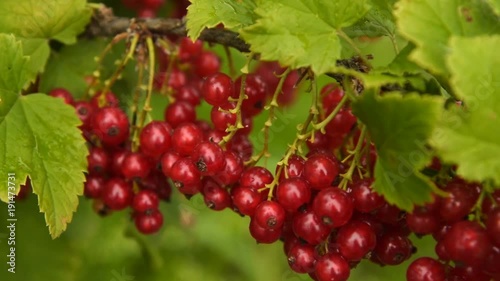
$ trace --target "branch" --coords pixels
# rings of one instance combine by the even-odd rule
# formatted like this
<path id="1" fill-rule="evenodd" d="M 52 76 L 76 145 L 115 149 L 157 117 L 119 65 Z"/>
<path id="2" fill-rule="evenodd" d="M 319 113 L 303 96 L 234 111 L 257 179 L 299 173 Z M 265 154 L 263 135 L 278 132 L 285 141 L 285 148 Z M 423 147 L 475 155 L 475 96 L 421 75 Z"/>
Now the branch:
<path id="1" fill-rule="evenodd" d="M 91 21 L 86 30 L 82 36 L 91 38 L 98 37 L 113 37 L 118 34 L 123 33 L 127 31 L 133 19 L 115 16 L 110 8 L 104 7 L 95 10 Z M 187 36 L 185 21 L 179 19 L 167 18 L 155 18 L 153 19 L 134 19 L 138 23 L 143 23 L 145 26 L 153 35 L 164 36 L 168 35 L 183 36 Z M 242 52 L 250 52 L 250 46 L 243 40 L 239 38 L 238 33 L 229 30 L 218 28 L 210 28 L 203 31 L 198 39 L 203 41 L 220 44 L 234 48 Z"/>

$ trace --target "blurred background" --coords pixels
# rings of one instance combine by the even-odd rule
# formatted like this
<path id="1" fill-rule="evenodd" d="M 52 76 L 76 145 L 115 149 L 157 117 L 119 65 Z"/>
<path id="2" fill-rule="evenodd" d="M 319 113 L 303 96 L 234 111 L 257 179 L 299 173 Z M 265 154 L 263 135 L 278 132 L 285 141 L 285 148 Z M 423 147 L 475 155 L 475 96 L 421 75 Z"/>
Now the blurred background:
<path id="1" fill-rule="evenodd" d="M 161 208 L 164 215 L 164 226 L 158 234 L 145 237 L 136 231 L 128 211 L 114 213 L 106 217 L 100 217 L 93 211 L 92 201 L 81 197 L 78 209 L 66 232 L 54 241 L 50 238 L 43 215 L 39 213 L 36 196 L 32 193 L 26 200 L 16 203 L 16 274 L 6 272 L 7 205 L 0 202 L 0 280 L 25 281 L 73 281 L 84 280 L 107 281 L 153 281 L 157 280 L 194 281 L 285 281 L 311 280 L 308 276 L 295 274 L 289 269 L 281 241 L 271 245 L 258 245 L 250 235 L 248 229 L 249 218 L 243 218 L 229 210 L 215 212 L 206 207 L 201 196 L 197 195 L 188 200 L 174 190 L 171 202 L 167 204 L 163 203 Z M 268 162 L 268 168 L 273 172 L 275 164 L 295 137 L 296 125 L 305 119 L 310 105 L 310 96 L 300 88 L 296 104 L 281 111 L 270 133 L 270 149 L 272 156 Z M 433 254 L 432 239 L 412 238 L 419 251 L 409 262 L 397 267 L 381 267 L 364 261 L 352 271 L 350 281 L 405 280 L 406 267 L 415 257 Z M 386 38 L 356 40 L 360 48 L 365 54 L 374 54 L 373 65 L 385 65 L 393 59 L 394 54 L 391 42 Z M 256 152 L 262 147 L 261 127 L 267 116 L 265 112 L 255 120 L 252 136 Z M 154 97 L 153 119 L 162 119 L 167 100 L 163 97 Z M 104 1 L 115 10 L 116 15 L 133 16 L 133 12 L 124 8 L 120 0 Z M 227 58 L 222 47 L 213 47 L 221 56 L 223 69 L 227 71 Z M 238 52 L 232 52 L 237 70 L 243 66 L 243 58 Z M 210 108 L 202 106 L 197 114 L 208 121 Z M 129 81 L 120 81 L 112 91 L 126 90 Z M 331 78 L 321 77 L 318 82 L 320 86 L 331 82 Z M 166 14 L 171 7 L 167 4 L 158 14 Z M 59 50 L 71 52 L 75 47 L 68 46 Z M 64 81 L 66 76 L 62 75 L 52 81 Z M 78 67 L 80 63 L 75 55 L 74 68 Z M 56 82 L 41 87 L 57 87 Z M 105 41 L 96 44 L 102 49 Z"/>

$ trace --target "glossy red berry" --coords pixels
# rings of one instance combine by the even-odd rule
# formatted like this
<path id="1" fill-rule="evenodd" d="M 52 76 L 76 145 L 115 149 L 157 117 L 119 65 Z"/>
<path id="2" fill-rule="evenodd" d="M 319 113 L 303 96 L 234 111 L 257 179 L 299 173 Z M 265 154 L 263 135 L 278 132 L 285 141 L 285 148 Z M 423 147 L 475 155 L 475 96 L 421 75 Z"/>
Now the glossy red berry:
<path id="1" fill-rule="evenodd" d="M 203 49 L 203 42 L 200 40 L 193 41 L 189 38 L 188 37 L 184 37 L 180 40 L 179 47 L 179 51 L 178 55 L 179 59 L 180 60 L 184 62 L 195 59 L 199 56 Z"/>
<path id="2" fill-rule="evenodd" d="M 217 174 L 223 169 L 225 164 L 225 160 L 223 151 L 219 145 L 212 142 L 205 141 L 198 144 L 191 153 L 191 157 L 196 166 L 202 175 L 210 175 L 212 176 Z"/>
<path id="3" fill-rule="evenodd" d="M 264 228 L 259 226 L 254 219 L 251 219 L 249 226 L 249 230 L 252 237 L 259 243 L 270 244 L 275 242 L 281 237 L 281 233 L 282 233 L 281 229 L 272 229 Z"/>
<path id="4" fill-rule="evenodd" d="M 216 181 L 209 177 L 204 177 L 202 181 L 202 192 L 204 199 L 205 204 L 212 210 L 219 211 L 231 206 L 231 197 L 229 193 L 226 189 L 221 187 Z"/>
<path id="5" fill-rule="evenodd" d="M 110 164 L 110 160 L 108 155 L 105 150 L 99 147 L 91 147 L 89 153 L 87 157 L 88 167 L 88 171 L 90 174 L 103 175 L 108 171 Z"/>
<path id="6" fill-rule="evenodd" d="M 157 158 L 170 149 L 171 143 L 171 134 L 173 130 L 169 124 L 165 122 L 159 121 L 152 121 L 143 128 L 140 134 L 140 146 L 141 152 L 148 156 L 153 158 Z"/>
<path id="7" fill-rule="evenodd" d="M 354 207 L 353 206 L 352 200 L 348 194 L 344 191 L 336 187 L 329 187 L 319 192 L 314 199 L 312 207 L 315 214 L 321 221 L 324 225 L 333 228 L 341 226 L 347 223 L 351 219 L 353 212 Z"/>
<path id="8" fill-rule="evenodd" d="M 159 204 L 159 200 L 158 196 L 154 191 L 150 190 L 142 190 L 135 194 L 135 195 L 132 202 L 132 207 L 136 212 L 143 213 L 157 209 L 158 209 Z"/>
<path id="9" fill-rule="evenodd" d="M 193 62 L 193 69 L 195 73 L 196 74 L 201 77 L 206 77 L 214 74 L 220 71 L 220 61 L 217 55 L 214 53 L 210 51 L 202 51 Z"/>
<path id="10" fill-rule="evenodd" d="M 192 123 L 184 123 L 176 128 L 173 132 L 172 137 L 172 146 L 175 151 L 181 155 L 186 156 L 190 155 L 195 147 L 202 142 L 203 138 L 203 133 L 199 127 Z"/>
<path id="11" fill-rule="evenodd" d="M 118 107 L 119 105 L 119 100 L 114 93 L 108 91 L 105 95 L 101 92 L 99 91 L 92 97 L 90 102 L 94 108 L 109 107 Z"/>
<path id="12" fill-rule="evenodd" d="M 376 235 L 374 230 L 367 224 L 361 221 L 352 221 L 340 228 L 338 232 L 336 240 L 341 254 L 346 260 L 351 261 L 359 261 L 375 248 L 376 244 Z"/>
<path id="13" fill-rule="evenodd" d="M 257 190 L 265 187 L 266 184 L 270 184 L 273 180 L 273 176 L 270 171 L 263 167 L 257 166 L 249 168 L 242 173 L 240 180 L 240 185 L 243 187 L 248 187 Z"/>
<path id="14" fill-rule="evenodd" d="M 144 154 L 136 152 L 129 152 L 125 157 L 123 161 L 121 169 L 122 171 L 122 175 L 127 179 L 146 178 L 152 170 L 152 164 L 148 158 Z"/>
<path id="15" fill-rule="evenodd" d="M 207 103 L 213 106 L 221 106 L 228 102 L 228 98 L 233 95 L 234 90 L 234 85 L 232 79 L 228 75 L 219 72 L 208 77 L 204 80 L 201 91 L 203 97 Z"/>
<path id="16" fill-rule="evenodd" d="M 173 151 L 167 151 L 167 152 L 163 154 L 160 160 L 161 167 L 163 174 L 167 177 L 171 177 L 171 170 L 173 166 L 182 156 L 180 156 L 177 152 Z"/>
<path id="17" fill-rule="evenodd" d="M 312 211 L 308 211 L 304 213 L 297 213 L 293 218 L 293 225 L 292 223 L 293 231 L 296 236 L 302 239 L 308 243 L 312 245 L 316 245 L 320 243 L 325 240 L 330 232 L 329 228 L 322 224 L 320 218 L 315 215 Z"/>
<path id="18" fill-rule="evenodd" d="M 232 188 L 231 193 L 232 201 L 236 211 L 243 215 L 253 216 L 254 212 L 257 207 L 264 199 L 261 193 L 260 193 L 255 189 L 248 187 L 239 186 Z"/>
<path id="19" fill-rule="evenodd" d="M 236 118 L 237 118 L 236 114 L 232 113 L 231 114 L 228 110 L 235 108 L 235 104 L 233 103 L 226 103 L 218 107 L 216 106 L 212 107 L 210 115 L 212 123 L 213 124 L 215 129 L 221 131 L 225 131 L 229 126 L 237 124 L 236 123 Z"/>
<path id="20" fill-rule="evenodd" d="M 132 188 L 129 183 L 125 182 L 122 178 L 111 178 L 106 182 L 104 187 L 102 191 L 102 199 L 106 206 L 113 210 L 121 210 L 129 206 L 132 202 L 133 197 L 133 193 Z"/>
<path id="21" fill-rule="evenodd" d="M 91 130 L 92 122 L 92 115 L 94 111 L 94 107 L 88 102 L 82 101 L 76 101 L 78 102 L 74 102 L 74 107 L 79 118 L 82 122 L 82 124 L 79 128 L 83 130 Z"/>
<path id="22" fill-rule="evenodd" d="M 410 240 L 405 236 L 398 233 L 393 232 L 389 232 L 377 238 L 377 243 L 374 252 L 380 262 L 385 265 L 396 265 L 400 264 L 408 259 L 411 255 L 413 250 L 413 246 Z"/>
<path id="23" fill-rule="evenodd" d="M 173 165 L 170 171 L 170 175 L 175 184 L 178 188 L 182 188 L 184 186 L 189 187 L 200 183 L 200 179 L 201 175 L 198 169 L 190 157 L 185 157 L 176 161 Z"/>
<path id="24" fill-rule="evenodd" d="M 134 219 L 136 227 L 138 231 L 144 234 L 151 234 L 156 232 L 160 229 L 163 224 L 163 216 L 162 214 L 159 210 L 155 209 L 150 212 L 144 213 L 138 213 L 134 215 Z"/>
<path id="25" fill-rule="evenodd" d="M 104 144 L 109 145 L 117 145 L 122 143 L 126 141 L 129 135 L 129 123 L 128 119 L 126 115 L 120 108 L 114 107 L 104 107 L 99 110 L 94 114 L 93 119 L 92 125 L 93 131 L 96 135 Z"/>
<path id="26" fill-rule="evenodd" d="M 354 181 L 352 185 L 350 186 L 352 190 L 351 194 L 352 200 L 353 198 L 354 207 L 357 211 L 365 213 L 369 213 L 383 206 L 385 202 L 383 197 L 377 193 L 372 189 L 373 179 L 366 179 L 364 180 L 360 180 Z"/>
<path id="27" fill-rule="evenodd" d="M 285 221 L 285 217 L 286 215 L 285 211 L 282 206 L 278 203 L 274 201 L 263 201 L 256 207 L 253 218 L 260 227 L 272 229 L 278 229 L 282 227 Z"/>
<path id="28" fill-rule="evenodd" d="M 174 128 L 177 128 L 180 124 L 187 123 L 193 123 L 196 119 L 196 112 L 194 106 L 187 102 L 179 100 L 171 104 L 166 108 L 165 113 L 165 121 L 169 124 Z"/>
<path id="29" fill-rule="evenodd" d="M 309 203 L 311 199 L 311 191 L 309 187 L 307 182 L 301 178 L 296 177 L 282 180 L 278 185 L 276 189 L 276 194 L 278 202 L 282 205 L 285 210 L 291 213 L 296 212 L 301 207 Z"/>
<path id="30" fill-rule="evenodd" d="M 462 222 L 455 223 L 444 238 L 444 246 L 449 255 L 452 260 L 463 262 L 469 265 L 477 265 L 484 262 L 489 250 L 492 246 L 485 229 L 480 226 L 477 222 L 467 221 L 460 221 Z"/>
<path id="31" fill-rule="evenodd" d="M 224 151 L 224 168 L 215 176 L 220 183 L 224 185 L 230 185 L 235 183 L 239 180 L 244 169 L 243 161 L 237 154 L 231 151 Z"/>
<path id="32" fill-rule="evenodd" d="M 314 247 L 310 245 L 297 243 L 288 251 L 287 258 L 290 268 L 294 271 L 298 273 L 308 273 L 314 271 L 314 265 L 316 261 L 315 255 L 315 251 Z"/>
<path id="33" fill-rule="evenodd" d="M 265 101 L 267 94 L 268 90 L 267 85 L 260 75 L 256 74 L 247 74 L 245 81 L 245 93 L 247 97 L 243 102 L 242 107 L 242 111 L 248 116 L 254 116 L 261 112 L 265 105 Z M 241 84 L 241 76 L 235 82 L 235 90 L 232 96 L 234 98 L 238 98 L 240 94 Z"/>
<path id="34" fill-rule="evenodd" d="M 201 95 L 198 89 L 195 87 L 191 85 L 184 85 L 176 90 L 174 93 L 174 98 L 177 100 L 186 102 L 192 105 L 193 106 L 198 106 L 201 102 Z"/>
<path id="35" fill-rule="evenodd" d="M 86 179 L 86 181 L 84 185 L 84 195 L 89 198 L 100 198 L 103 189 L 105 184 L 105 179 L 102 177 L 97 175 L 91 176 L 93 175 L 88 175 Z"/>
<path id="36" fill-rule="evenodd" d="M 315 269 L 314 273 L 318 281 L 345 281 L 349 279 L 350 273 L 350 267 L 346 260 L 342 256 L 334 253 L 330 253 L 323 256 L 318 259 L 315 265 Z"/>
<path id="37" fill-rule="evenodd" d="M 331 186 L 333 182 L 339 173 L 338 169 L 338 165 L 333 161 L 327 155 L 323 154 L 315 154 L 310 157 L 306 161 L 304 165 L 303 175 L 305 179 L 309 182 L 310 186 L 315 189 L 322 189 Z"/>
<path id="38" fill-rule="evenodd" d="M 446 279 L 445 269 L 444 265 L 437 261 L 431 258 L 426 257 L 422 257 L 412 262 L 408 268 L 406 275 L 407 281 L 445 281 Z"/>

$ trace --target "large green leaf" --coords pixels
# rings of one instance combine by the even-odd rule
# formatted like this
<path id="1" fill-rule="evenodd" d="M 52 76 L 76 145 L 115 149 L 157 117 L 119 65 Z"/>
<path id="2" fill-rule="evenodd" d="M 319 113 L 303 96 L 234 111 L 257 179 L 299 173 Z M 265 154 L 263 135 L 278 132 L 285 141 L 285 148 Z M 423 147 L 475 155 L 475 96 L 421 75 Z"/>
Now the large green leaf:
<path id="1" fill-rule="evenodd" d="M 240 28 L 254 23 L 256 17 L 254 10 L 256 6 L 254 0 L 242 0 L 238 1 L 230 0 L 189 0 L 193 3 L 188 8 L 186 25 L 188 30 L 188 36 L 195 40 L 205 28 L 209 28 L 214 27 L 221 23 L 223 24 L 225 28 L 231 29 L 236 31 Z"/>
<path id="2" fill-rule="evenodd" d="M 474 181 L 481 181 L 491 179 L 495 180 L 496 184 L 500 184 L 500 134 L 498 130 L 500 123 L 500 60 L 498 54 L 498 46 L 500 46 L 500 35 L 489 37 L 465 38 L 453 37 L 450 42 L 451 53 L 447 61 L 452 76 L 451 85 L 455 94 L 465 102 L 465 108 L 452 107 L 452 110 L 445 113 L 433 138 L 433 143 L 439 154 L 444 160 L 458 164 L 457 173 L 467 179 Z"/>
<path id="3" fill-rule="evenodd" d="M 0 174 L 15 173 L 17 193 L 20 184 L 24 183 L 28 174 L 31 179 L 34 192 L 38 195 L 38 199 L 40 210 L 45 213 L 45 218 L 52 237 L 57 237 L 66 229 L 66 225 L 70 222 L 78 204 L 78 195 L 82 195 L 87 151 L 84 140 L 77 126 L 81 124 L 73 108 L 59 99 L 42 94 L 33 94 L 22 97 L 19 93 L 27 78 L 27 58 L 23 56 L 21 46 L 12 35 L 0 34 L 0 87 L 1 91 L 0 110 Z M 3 185 L 0 189 L 0 200 L 9 201 L 7 186 Z"/>
<path id="4" fill-rule="evenodd" d="M 410 58 L 419 64 L 437 74 L 448 75 L 445 62 L 446 56 L 448 52 L 448 41 L 450 37 L 454 35 L 463 36 L 474 36 L 494 33 L 500 31 L 499 19 L 493 12 L 490 7 L 485 1 L 479 0 L 443 0 L 439 1 L 431 0 L 402 0 L 397 3 L 396 16 L 398 20 L 398 29 L 400 33 L 414 43 L 417 47 L 412 53 Z"/>
<path id="5" fill-rule="evenodd" d="M 243 38 L 251 45 L 251 51 L 260 53 L 263 60 L 277 60 L 283 65 L 295 68 L 302 67 L 311 67 L 316 74 L 321 74 L 335 69 L 336 60 L 340 58 L 341 50 L 341 45 L 338 33 L 342 28 L 352 25 L 364 15 L 369 9 L 368 1 L 363 0 L 354 2 L 346 0 L 332 1 L 310 0 L 278 0 L 276 1 L 260 1 L 255 12 L 261 17 L 255 24 L 245 28 L 242 33 Z"/>
<path id="6" fill-rule="evenodd" d="M 382 97 L 377 97 L 373 91 L 369 91 L 353 104 L 353 113 L 365 124 L 376 147 L 378 154 L 377 162 L 375 168 L 375 180 L 374 187 L 376 191 L 384 195 L 388 202 L 408 211 L 412 210 L 414 204 L 421 204 L 430 200 L 432 192 L 436 189 L 431 181 L 419 171 L 430 161 L 431 155 L 426 146 L 428 140 L 432 133 L 440 114 L 442 103 L 440 99 L 432 97 L 424 97 L 414 94 L 404 96 L 396 93 L 387 94 Z"/>

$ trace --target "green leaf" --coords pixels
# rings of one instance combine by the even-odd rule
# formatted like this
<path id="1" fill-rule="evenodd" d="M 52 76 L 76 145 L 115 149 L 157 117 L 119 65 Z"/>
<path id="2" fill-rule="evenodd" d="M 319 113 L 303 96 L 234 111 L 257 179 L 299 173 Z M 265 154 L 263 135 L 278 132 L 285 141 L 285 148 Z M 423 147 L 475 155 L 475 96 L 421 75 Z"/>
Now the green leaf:
<path id="1" fill-rule="evenodd" d="M 444 0 L 440 1 L 430 0 L 401 0 L 396 5 L 397 9 L 395 13 L 398 23 L 398 29 L 401 34 L 414 43 L 418 47 L 410 54 L 410 59 L 427 68 L 436 74 L 447 75 L 448 73 L 445 62 L 446 55 L 448 52 L 448 41 L 450 37 L 454 35 L 463 36 L 475 36 L 485 34 L 491 34 L 500 31 L 499 19 L 485 2 L 481 0 Z"/>
<path id="2" fill-rule="evenodd" d="M 367 0 L 355 1 L 342 0 L 338 1 L 304 0 L 278 0 L 276 1 L 262 1 L 255 11 L 261 17 L 255 24 L 243 29 L 242 36 L 250 45 L 253 52 L 260 53 L 263 60 L 277 60 L 283 65 L 295 68 L 304 67 L 311 67 L 316 74 L 321 74 L 335 69 L 336 60 L 340 58 L 341 50 L 340 39 L 338 33 L 342 28 L 352 25 L 368 11 L 369 7 Z"/>
<path id="3" fill-rule="evenodd" d="M 15 40 L 15 36 L 0 34 L 0 89 L 1 93 L 0 108 L 0 173 L 5 175 L 9 173 L 16 173 L 16 194 L 28 175 L 31 179 L 34 192 L 38 195 L 40 211 L 44 212 L 49 231 L 54 239 L 66 229 L 78 204 L 78 195 L 82 194 L 87 151 L 85 142 L 77 126 L 82 123 L 76 115 L 73 107 L 65 104 L 62 100 L 41 94 L 32 94 L 21 97 L 20 92 L 27 79 L 28 66 L 28 59 L 22 53 L 21 43 Z M 0 200 L 9 201 L 9 190 L 3 185 L 0 189 Z"/>
<path id="4" fill-rule="evenodd" d="M 453 37 L 450 41 L 451 53 L 447 60 L 450 71 L 452 75 L 451 86 L 456 95 L 464 100 L 465 108 L 453 108 L 445 113 L 432 139 L 432 143 L 444 161 L 458 164 L 457 173 L 467 179 L 473 181 L 494 180 L 496 184 L 500 184 L 500 134 L 498 130 L 500 126 L 500 58 L 497 53 L 500 45 L 500 36 L 465 38 Z"/>
<path id="5" fill-rule="evenodd" d="M 365 124 L 376 147 L 378 156 L 375 168 L 375 180 L 374 187 L 376 191 L 383 195 L 389 203 L 394 204 L 405 210 L 411 211 L 415 204 L 420 204 L 430 201 L 432 192 L 437 190 L 430 179 L 426 178 L 420 171 L 430 160 L 431 154 L 426 145 L 428 140 L 431 135 L 439 116 L 442 104 L 440 99 L 432 97 L 423 97 L 416 94 L 412 94 L 403 96 L 395 93 L 387 94 L 382 97 L 377 97 L 374 91 L 368 91 L 358 100 L 352 106 L 354 114 Z"/>
<path id="6" fill-rule="evenodd" d="M 372 1 L 372 8 L 368 11 L 364 17 L 357 21 L 354 25 L 344 28 L 344 32 L 351 37 L 365 36 L 372 37 L 387 36 L 394 37 L 396 27 L 394 18 L 392 14 L 393 7 L 394 1 L 390 1 L 381 0 L 377 1 Z"/>
<path id="7" fill-rule="evenodd" d="M 187 8 L 187 21 L 186 25 L 188 30 L 188 36 L 194 40 L 199 37 L 203 29 L 214 27 L 221 23 L 223 24 L 225 28 L 231 29 L 236 31 L 243 27 L 250 25 L 255 21 L 256 16 L 254 10 L 256 6 L 254 0 L 242 0 L 238 1 L 230 0 L 189 0 L 193 3 Z"/>
<path id="8" fill-rule="evenodd" d="M 87 9 L 85 0 L 46 0 L 42 1 L 36 0 L 2 0 L 0 3 L 0 32 L 7 33 L 13 33 L 17 36 L 25 38 L 54 39 L 69 44 L 76 42 L 76 36 L 84 30 L 85 25 L 90 21 L 91 11 L 88 7 Z"/>
<path id="9" fill-rule="evenodd" d="M 86 159 L 87 151 L 84 140 L 77 126 L 81 124 L 72 106 L 65 104 L 62 100 L 42 94 L 33 94 L 26 96 L 20 96 L 0 124 L 0 157 L 1 161 L 0 172 L 5 175 L 9 173 L 15 173 L 18 185 L 25 182 L 26 176 L 30 176 L 34 193 L 38 195 L 38 200 L 40 211 L 45 213 L 45 219 L 52 237 L 58 237 L 65 229 L 78 205 L 78 195 L 83 194 L 84 171 L 86 171 Z M 0 190 L 0 199 L 7 201 L 7 188 L 3 186 Z"/>

